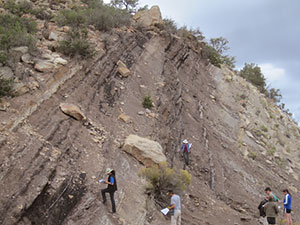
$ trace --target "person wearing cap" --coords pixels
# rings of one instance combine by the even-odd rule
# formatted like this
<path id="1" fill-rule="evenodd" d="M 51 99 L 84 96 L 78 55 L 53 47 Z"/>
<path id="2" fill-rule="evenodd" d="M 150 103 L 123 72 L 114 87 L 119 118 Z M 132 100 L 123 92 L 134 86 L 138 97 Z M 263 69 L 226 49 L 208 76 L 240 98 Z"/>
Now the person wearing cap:
<path id="1" fill-rule="evenodd" d="M 185 162 L 186 165 L 189 166 L 189 162 L 190 146 L 191 146 L 186 139 L 184 140 L 183 141 L 183 142 L 181 146 L 181 149 L 180 149 L 183 154 Z"/>
<path id="2" fill-rule="evenodd" d="M 106 202 L 106 193 L 109 193 L 110 195 L 111 202 L 112 206 L 112 213 L 114 213 L 116 212 L 116 208 L 115 204 L 114 195 L 115 191 L 117 191 L 117 183 L 116 179 L 115 172 L 113 169 L 109 168 L 106 169 L 106 173 L 108 176 L 108 177 L 107 181 L 103 181 L 108 185 L 107 188 L 101 190 L 103 202 L 104 205 Z"/>

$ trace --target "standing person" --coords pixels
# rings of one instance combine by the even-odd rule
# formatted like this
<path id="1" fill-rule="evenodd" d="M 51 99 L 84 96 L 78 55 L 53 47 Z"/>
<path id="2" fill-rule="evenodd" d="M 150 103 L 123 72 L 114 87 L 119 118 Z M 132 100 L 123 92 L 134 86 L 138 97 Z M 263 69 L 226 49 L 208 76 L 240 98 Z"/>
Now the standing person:
<path id="1" fill-rule="evenodd" d="M 285 196 L 284 197 L 283 206 L 284 204 L 284 213 L 286 220 L 286 225 L 292 225 L 291 213 L 292 207 L 291 208 L 292 204 L 292 199 L 291 195 L 288 190 L 289 189 L 284 189 L 283 192 Z"/>
<path id="2" fill-rule="evenodd" d="M 186 165 L 189 166 L 189 158 L 191 143 L 190 145 L 186 139 L 182 142 L 184 143 L 181 145 L 181 150 L 183 153 L 184 158 L 185 162 Z"/>
<path id="3" fill-rule="evenodd" d="M 277 196 L 273 193 L 272 192 L 271 188 L 270 187 L 266 187 L 268 188 L 265 188 L 265 193 L 270 196 L 271 194 L 274 198 L 275 202 L 279 202 L 279 200 Z"/>
<path id="4" fill-rule="evenodd" d="M 168 195 L 169 193 L 169 197 L 171 197 L 171 205 L 167 208 L 170 210 L 174 210 L 173 216 L 172 214 L 171 216 L 171 225 L 181 225 L 181 200 L 179 196 L 175 194 L 174 194 L 173 190 L 169 190 Z"/>
<path id="5" fill-rule="evenodd" d="M 117 183 L 115 173 L 116 172 L 112 169 L 108 168 L 106 169 L 106 173 L 108 176 L 108 180 L 103 182 L 107 184 L 107 188 L 101 190 L 103 202 L 104 205 L 106 202 L 106 194 L 107 192 L 111 195 L 110 196 L 112 207 L 112 213 L 115 213 L 116 211 L 114 196 L 115 191 L 117 191 Z"/>
<path id="6" fill-rule="evenodd" d="M 275 199 L 272 195 L 268 195 L 270 196 L 267 196 L 268 202 L 263 206 L 264 208 L 267 219 L 269 225 L 276 225 L 276 217 L 278 213 L 279 212 L 278 207 L 275 201 Z"/>

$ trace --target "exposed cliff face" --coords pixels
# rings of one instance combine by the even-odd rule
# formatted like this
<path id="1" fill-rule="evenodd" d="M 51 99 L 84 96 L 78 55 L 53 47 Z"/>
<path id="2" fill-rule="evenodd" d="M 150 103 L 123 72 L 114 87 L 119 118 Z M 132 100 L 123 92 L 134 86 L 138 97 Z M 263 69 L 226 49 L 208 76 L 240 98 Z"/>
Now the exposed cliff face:
<path id="1" fill-rule="evenodd" d="M 185 193 L 181 194 L 183 205 L 183 224 L 260 224 L 257 218 L 257 206 L 261 199 L 265 186 L 271 186 L 279 197 L 283 197 L 280 190 L 286 187 L 290 188 L 293 194 L 294 219 L 299 220 L 298 206 L 299 138 L 299 129 L 277 107 L 270 103 L 251 85 L 225 68 L 221 69 L 211 66 L 201 52 L 201 45 L 169 35 L 159 30 L 142 32 L 132 29 L 119 29 L 109 34 L 99 34 L 96 39 L 100 44 L 106 38 L 105 50 L 101 51 L 90 61 L 71 61 L 67 65 L 58 67 L 53 73 L 37 74 L 41 77 L 39 90 L 11 99 L 4 100 L 10 104 L 6 111 L 1 111 L 0 124 L 1 167 L 0 174 L 0 224 L 92 224 L 146 224 L 161 225 L 169 223 L 155 207 L 152 199 L 143 193 L 145 181 L 138 177 L 138 172 L 144 165 L 122 150 L 121 146 L 127 136 L 133 134 L 156 141 L 161 145 L 169 165 L 178 168 L 183 168 L 183 160 L 177 152 L 182 140 L 186 138 L 192 143 L 191 166 L 187 169 L 192 175 L 192 183 Z M 116 169 L 119 190 L 116 195 L 117 214 L 113 216 L 108 213 L 110 205 L 106 206 L 101 203 L 100 189 L 104 187 L 96 181 L 103 178 L 106 166 Z M 72 103 L 78 106 L 85 116 L 87 120 L 79 121 L 63 113 L 59 107 L 61 103 Z M 145 112 L 142 106 L 143 97 L 150 94 L 154 100 L 155 106 L 150 112 Z M 130 71 L 125 77 L 120 74 L 120 60 Z M 127 115 L 126 119 L 120 119 L 120 114 Z"/>

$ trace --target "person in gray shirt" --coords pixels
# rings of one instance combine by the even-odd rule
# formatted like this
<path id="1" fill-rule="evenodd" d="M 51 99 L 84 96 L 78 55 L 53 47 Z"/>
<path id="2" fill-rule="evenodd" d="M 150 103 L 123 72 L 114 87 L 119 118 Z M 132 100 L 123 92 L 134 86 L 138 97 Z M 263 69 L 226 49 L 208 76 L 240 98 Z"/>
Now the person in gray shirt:
<path id="1" fill-rule="evenodd" d="M 170 210 L 171 214 L 171 225 L 181 225 L 181 200 L 179 196 L 175 194 L 174 194 L 173 190 L 169 190 L 168 195 L 169 193 L 169 197 L 171 197 L 171 205 L 167 208 Z"/>

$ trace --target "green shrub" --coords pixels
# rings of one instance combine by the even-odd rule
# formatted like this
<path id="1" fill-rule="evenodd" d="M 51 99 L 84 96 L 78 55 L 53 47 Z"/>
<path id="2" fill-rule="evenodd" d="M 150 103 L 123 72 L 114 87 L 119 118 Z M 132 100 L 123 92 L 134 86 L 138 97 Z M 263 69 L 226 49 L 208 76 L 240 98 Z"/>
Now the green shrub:
<path id="1" fill-rule="evenodd" d="M 79 8 L 64 10 L 61 11 L 55 19 L 55 20 L 61 27 L 66 25 L 74 27 L 80 27 L 86 25 L 93 25 L 99 30 L 103 31 L 107 31 L 113 28 L 121 27 L 125 25 L 126 26 L 130 24 L 131 15 L 128 11 L 113 7 L 113 6 L 106 5 L 101 2 L 97 2 L 91 1 L 88 8 Z"/>
<path id="2" fill-rule="evenodd" d="M 8 96 L 12 96 L 12 89 L 13 83 L 13 79 L 8 79 L 0 78 L 0 97 Z"/>
<path id="3" fill-rule="evenodd" d="M 222 63 L 221 56 L 213 47 L 207 44 L 205 44 L 203 50 L 204 53 L 208 58 L 211 64 L 213 64 L 215 66 L 220 68 Z"/>
<path id="4" fill-rule="evenodd" d="M 0 63 L 4 65 L 6 64 L 7 59 L 8 55 L 7 52 L 3 51 L 0 51 Z"/>
<path id="5" fill-rule="evenodd" d="M 153 106 L 153 102 L 151 98 L 151 96 L 145 96 L 143 99 L 143 100 L 142 104 L 144 108 L 146 108 L 151 109 Z"/>
<path id="6" fill-rule="evenodd" d="M 248 155 L 248 157 L 254 160 L 257 158 L 257 153 L 255 152 L 250 152 Z"/>
<path id="7" fill-rule="evenodd" d="M 31 2 L 27 1 L 19 1 L 19 2 L 15 0 L 7 0 L 4 5 L 3 8 L 7 10 L 13 14 L 15 15 L 22 16 L 23 14 L 27 14 L 32 12 L 32 8 L 33 4 Z"/>
<path id="8" fill-rule="evenodd" d="M 171 189 L 177 192 L 180 191 L 184 191 L 186 188 L 191 182 L 191 175 L 188 171 L 184 170 L 176 171 L 173 169 L 169 168 L 166 162 L 162 163 L 158 164 L 160 165 L 154 165 L 148 168 L 144 168 L 139 172 L 139 176 L 145 177 L 148 183 L 146 187 L 146 191 L 154 196 L 156 200 L 163 198 L 163 197 L 167 191 Z"/>
<path id="9" fill-rule="evenodd" d="M 0 50 L 6 51 L 7 52 L 11 47 L 26 46 L 30 47 L 34 47 L 35 43 L 35 38 L 31 35 L 36 32 L 36 23 L 32 20 L 15 16 L 10 14 L 3 14 L 5 15 L 0 15 Z"/>
<path id="10" fill-rule="evenodd" d="M 82 9 L 78 9 L 70 10 L 72 9 L 67 9 L 65 10 L 61 10 L 58 15 L 55 19 L 56 23 L 61 26 L 69 26 L 78 27 L 87 22 L 87 18 L 86 11 Z"/>
<path id="11" fill-rule="evenodd" d="M 261 68 L 257 65 L 253 63 L 247 64 L 246 62 L 242 70 L 240 70 L 239 75 L 244 78 L 258 88 L 258 90 L 262 93 L 266 93 L 266 85 L 265 78 L 261 71 Z"/>
<path id="12" fill-rule="evenodd" d="M 165 18 L 164 20 L 163 18 L 163 24 L 164 28 L 163 26 L 164 30 L 165 30 L 169 33 L 176 34 L 177 32 L 177 27 L 176 22 L 172 19 Z"/>
<path id="13" fill-rule="evenodd" d="M 261 136 L 264 134 L 259 130 L 257 129 L 258 130 L 254 130 L 255 135 L 260 137 Z"/>
<path id="14" fill-rule="evenodd" d="M 268 128 L 266 126 L 262 125 L 261 128 L 262 131 L 264 132 L 268 132 Z"/>
<path id="15" fill-rule="evenodd" d="M 269 155 L 274 156 L 274 155 L 276 151 L 276 150 L 275 146 L 270 146 L 268 152 Z"/>
<path id="16" fill-rule="evenodd" d="M 87 39 L 87 30 L 73 29 L 69 32 L 68 31 L 67 38 L 64 40 L 59 42 L 58 51 L 61 52 L 66 55 L 72 57 L 78 55 L 82 56 L 83 58 L 87 58 L 92 57 L 95 53 L 94 47 L 92 45 Z"/>
<path id="17" fill-rule="evenodd" d="M 117 27 L 126 26 L 130 24 L 131 15 L 125 10 L 106 5 L 98 5 L 98 7 L 88 9 L 86 13 L 87 17 L 87 23 L 91 25 L 94 25 L 98 30 L 103 31 L 107 31 Z"/>

